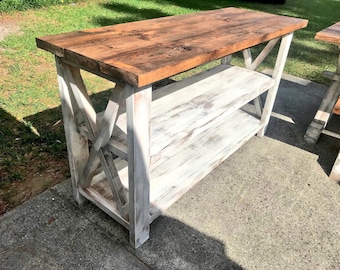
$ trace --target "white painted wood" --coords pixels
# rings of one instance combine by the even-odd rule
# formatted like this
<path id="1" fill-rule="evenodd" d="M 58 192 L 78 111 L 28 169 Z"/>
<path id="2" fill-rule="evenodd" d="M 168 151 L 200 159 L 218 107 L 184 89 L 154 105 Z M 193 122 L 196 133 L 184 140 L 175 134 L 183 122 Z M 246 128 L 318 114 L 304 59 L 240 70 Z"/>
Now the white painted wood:
<path id="1" fill-rule="evenodd" d="M 170 154 L 166 157 L 162 157 L 166 160 L 160 163 L 160 165 L 152 170 L 151 175 L 151 199 L 152 210 L 151 208 L 152 219 L 156 218 L 160 213 L 166 209 L 183 195 L 187 191 L 228 157 L 250 138 L 261 128 L 259 120 L 241 111 L 237 111 L 225 119 L 221 119 L 214 127 L 199 135 L 195 140 L 189 141 L 176 150 L 172 155 Z"/>
<path id="2" fill-rule="evenodd" d="M 108 146 L 111 152 L 120 157 L 126 160 L 128 160 L 128 158 L 127 151 L 128 153 L 127 147 L 127 143 L 124 144 L 124 143 L 118 141 L 113 138 L 112 137 L 108 143 Z"/>
<path id="3" fill-rule="evenodd" d="M 123 86 L 117 82 L 109 100 L 98 130 L 97 132 L 96 113 L 87 94 L 86 88 L 81 77 L 80 72 L 76 68 L 63 65 L 64 71 L 68 80 L 77 106 L 82 114 L 82 118 L 93 142 L 92 147 L 81 176 L 77 184 L 84 189 L 89 186 L 93 176 L 100 163 L 103 166 L 109 185 L 117 203 L 118 209 L 122 217 L 126 219 L 128 218 L 127 207 L 127 197 L 121 184 L 115 167 L 112 161 L 113 159 L 111 152 L 105 151 L 105 147 L 110 139 L 112 134 L 113 128 L 116 121 L 119 105 L 125 98 Z M 75 148 L 77 143 L 73 142 Z"/>
<path id="4" fill-rule="evenodd" d="M 245 62 L 246 68 L 251 69 L 249 70 L 254 70 L 259 66 L 272 50 L 280 38 L 276 38 L 268 42 L 264 49 L 261 52 L 256 58 L 253 62 L 253 59 L 251 53 L 251 49 L 249 48 L 245 50 L 243 50 L 243 55 Z M 260 118 L 262 115 L 262 109 L 263 107 L 262 102 L 260 96 L 254 99 L 254 104 L 256 113 Z"/>
<path id="5" fill-rule="evenodd" d="M 93 145 L 91 149 L 89 158 L 85 167 L 82 180 L 80 183 L 81 188 L 88 187 L 95 171 L 99 165 L 99 162 L 96 155 L 100 155 L 100 159 L 102 163 L 106 164 L 104 160 L 104 156 L 101 148 L 107 145 L 111 137 L 113 130 L 115 124 L 117 119 L 119 106 L 125 98 L 123 86 L 117 83 L 109 98 L 108 103 L 102 118 L 98 126 L 99 126 L 98 131 L 94 134 Z M 108 176 L 109 179 L 114 179 L 114 177 Z M 123 197 L 121 201 L 126 201 Z M 107 172 L 108 174 L 110 170 L 108 168 Z M 90 128 L 87 126 L 88 130 Z"/>
<path id="6" fill-rule="evenodd" d="M 246 67 L 247 68 L 251 70 L 256 70 L 254 69 L 258 66 L 252 66 L 253 61 L 252 58 L 251 49 L 249 48 L 245 50 L 243 50 L 243 55 Z M 260 97 L 260 95 L 253 100 L 255 108 L 255 110 L 258 116 L 261 117 L 262 113 L 262 105 Z"/>
<path id="7" fill-rule="evenodd" d="M 81 119 L 84 123 L 87 128 L 88 132 L 88 139 L 93 140 L 96 134 L 97 127 L 96 124 L 96 114 L 86 90 L 86 88 L 81 77 L 79 69 L 78 70 L 74 67 L 69 66 L 65 64 L 64 65 L 65 74 L 70 83 L 70 88 L 76 104 L 73 104 L 73 107 L 78 107 L 82 117 Z M 79 186 L 82 187 L 88 186 L 92 176 L 89 172 L 89 163 L 91 164 L 91 168 L 93 168 L 93 171 L 96 170 L 99 164 L 99 161 L 96 157 L 96 153 L 91 151 L 87 162 L 84 168 L 86 174 L 81 176 L 78 183 Z"/>
<path id="8" fill-rule="evenodd" d="M 111 139 L 108 147 L 117 143 L 125 146 L 124 137 L 128 132 L 128 155 L 124 151 L 119 155 L 124 158 L 128 157 L 129 166 L 124 168 L 117 173 L 122 182 L 123 190 L 129 193 L 129 219 L 130 241 L 135 248 L 141 245 L 148 237 L 150 224 L 152 220 L 184 194 L 189 189 L 238 148 L 261 128 L 260 120 L 238 110 L 242 106 L 273 86 L 275 81 L 267 76 L 244 68 L 222 65 L 212 69 L 154 91 L 151 105 L 151 87 L 138 89 L 126 84 L 127 100 L 127 112 L 119 115 L 116 129 L 121 133 L 113 132 L 115 136 Z M 98 194 L 104 192 L 103 197 L 107 200 L 115 203 L 109 207 L 105 206 L 105 211 L 111 211 L 111 214 L 122 220 L 114 191 L 109 185 L 104 172 L 93 178 L 91 186 L 83 190 L 88 192 L 95 190 Z M 91 193 L 91 200 L 99 200 L 101 205 L 103 199 Z M 98 125 L 102 125 L 101 117 L 97 116 Z M 151 209 L 149 214 L 150 198 L 151 200 Z M 150 145 L 150 131 L 151 133 L 151 148 Z M 212 151 L 207 151 L 206 146 Z M 149 126 L 151 121 L 151 131 Z"/>
<path id="9" fill-rule="evenodd" d="M 75 113 L 73 108 L 72 103 L 71 87 L 65 69 L 66 65 L 62 63 L 61 59 L 57 55 L 55 58 L 58 77 L 58 81 L 59 87 L 63 118 L 64 127 L 67 146 L 69 164 L 70 168 L 71 176 L 72 188 L 74 197 L 77 203 L 82 204 L 85 200 L 83 196 L 79 193 L 78 184 L 81 178 L 82 172 L 88 158 L 88 144 L 87 139 L 80 135 L 77 130 L 76 120 Z"/>
<path id="10" fill-rule="evenodd" d="M 107 177 L 103 169 L 104 168 L 99 168 L 93 178 L 91 182 L 91 186 L 87 188 L 80 189 L 81 194 L 89 200 L 95 204 L 106 213 L 116 220 L 125 227 L 129 230 L 129 224 L 127 219 L 123 218 L 118 208 L 118 205 L 116 200 L 112 193 L 112 190 L 108 181 L 107 182 Z M 126 193 L 128 193 L 128 177 L 127 162 L 118 158 L 113 160 L 117 169 L 119 175 L 119 179 L 122 180 L 122 184 Z"/>
<path id="11" fill-rule="evenodd" d="M 149 237 L 149 226 L 150 218 L 149 214 L 150 188 L 150 129 L 151 107 L 151 95 L 152 89 L 151 85 L 143 88 L 138 88 L 126 83 L 126 109 L 127 127 L 128 149 L 128 164 L 129 186 L 129 204 L 130 244 L 136 248 L 145 242 Z"/>
<path id="12" fill-rule="evenodd" d="M 262 104 L 261 97 L 259 96 L 257 97 L 253 100 L 256 113 L 260 118 L 262 115 L 262 110 L 263 106 Z"/>
<path id="13" fill-rule="evenodd" d="M 248 69 L 250 69 L 250 67 L 252 63 L 252 56 L 250 48 L 249 48 L 247 49 L 246 49 L 242 51 L 244 59 L 245 64 Z"/>
<path id="14" fill-rule="evenodd" d="M 112 92 L 106 108 L 102 119 L 101 120 L 100 127 L 98 133 L 96 134 L 96 138 L 93 144 L 94 149 L 99 149 L 102 147 L 106 146 L 112 135 L 113 130 L 115 124 L 117 120 L 119 105 L 125 101 L 125 94 L 124 85 L 120 83 L 116 83 L 116 85 Z"/>
<path id="15" fill-rule="evenodd" d="M 162 150 L 166 149 L 170 151 L 185 141 L 193 138 L 213 125 L 213 122 L 216 117 L 226 117 L 235 110 L 247 103 L 274 85 L 274 80 L 267 76 L 259 73 L 235 66 L 225 66 L 221 65 L 212 69 L 175 83 L 153 91 L 153 96 L 151 120 L 151 137 L 152 141 L 150 154 L 153 160 L 159 159 L 162 154 Z M 120 144 L 123 148 L 114 150 L 121 158 L 126 158 L 127 155 L 123 146 L 127 144 L 126 139 L 126 114 L 123 114 L 118 117 L 116 129 L 113 134 L 110 145 Z M 99 116 L 97 116 L 99 124 L 101 121 Z"/>
<path id="16" fill-rule="evenodd" d="M 126 115 L 124 111 L 124 116 L 120 118 L 119 122 L 120 123 L 115 125 L 112 134 L 112 136 L 108 142 L 108 146 L 111 152 L 120 157 L 126 160 L 127 160 L 127 146 Z M 89 132 L 87 127 L 83 124 L 83 125 L 78 126 L 79 133 L 83 136 L 89 139 L 91 138 L 90 132 Z M 101 112 L 97 113 L 97 122 L 98 126 L 101 126 L 101 124 L 104 114 L 104 112 Z M 119 110 L 123 106 L 119 105 Z M 123 113 L 118 113 L 119 116 Z M 122 126 L 124 130 L 121 129 Z"/>
<path id="17" fill-rule="evenodd" d="M 230 55 L 226 56 L 222 58 L 221 59 L 221 64 L 224 65 L 230 65 L 231 64 L 232 56 L 233 55 Z"/>
<path id="18" fill-rule="evenodd" d="M 103 194 L 99 192 L 95 189 L 91 187 L 84 189 L 80 189 L 80 192 L 83 197 L 90 201 L 107 214 L 117 221 L 126 228 L 127 228 L 128 230 L 129 226 L 128 222 L 121 217 L 119 211 L 118 211 L 116 202 L 110 198 L 109 200 L 102 195 Z M 111 189 L 106 185 L 104 185 L 108 183 L 107 182 L 107 181 L 101 183 L 103 188 L 99 189 L 97 186 L 98 190 L 103 191 L 104 189 L 109 190 Z"/>
<path id="19" fill-rule="evenodd" d="M 98 152 L 99 158 L 111 191 L 117 204 L 118 211 L 123 219 L 128 220 L 128 203 L 127 194 L 123 186 L 118 174 L 117 170 L 113 161 L 115 157 L 112 154 L 107 147 Z"/>
<path id="20" fill-rule="evenodd" d="M 274 85 L 274 81 L 268 76 L 252 71 L 238 67 L 234 67 L 220 65 L 210 70 L 171 85 L 166 86 L 153 92 L 151 127 L 151 154 L 153 161 L 160 158 L 162 151 L 170 151 L 187 140 L 191 139 L 213 126 L 213 122 L 216 117 L 226 117 L 230 114 L 262 93 Z M 124 114 L 116 123 L 124 126 Z M 126 129 L 122 126 L 122 130 Z"/>
<path id="21" fill-rule="evenodd" d="M 160 153 L 164 149 L 171 145 L 181 144 L 186 140 L 191 139 L 209 128 L 209 123 L 219 116 L 227 117 L 230 114 L 262 93 L 270 88 L 274 82 L 266 76 L 249 70 L 238 67 L 233 67 L 217 66 L 217 67 L 201 74 L 180 82 L 175 85 L 163 87 L 162 91 L 168 92 L 167 90 L 172 89 L 172 93 L 164 96 L 153 101 L 152 108 L 152 141 L 151 154 L 153 156 Z"/>
<path id="22" fill-rule="evenodd" d="M 90 132 L 90 138 L 92 139 L 96 132 L 97 127 L 96 126 L 96 113 L 91 102 L 90 98 L 87 93 L 86 87 L 82 79 L 79 69 L 68 65 L 64 64 L 65 73 L 70 83 L 71 89 L 77 105 L 81 114 L 82 114 L 82 119 Z"/>
<path id="23" fill-rule="evenodd" d="M 330 175 L 329 176 L 330 179 L 338 182 L 339 184 L 340 182 L 340 150 L 339 152 L 336 159 L 331 171 Z"/>
<path id="24" fill-rule="evenodd" d="M 196 139 L 188 141 L 175 149 L 175 151 L 163 157 L 163 160 L 151 170 L 150 183 L 150 212 L 151 218 L 149 224 L 163 211 L 176 201 L 188 190 L 228 157 L 257 132 L 262 127 L 259 120 L 242 111 L 238 110 L 227 118 L 222 119 L 215 123 L 214 127 L 196 137 Z M 91 189 L 100 193 L 104 192 L 103 197 L 110 202 L 114 200 L 107 183 L 104 173 L 95 177 L 91 184 Z M 126 164 L 120 165 L 119 175 L 125 188 L 128 189 L 128 170 Z"/>
<path id="25" fill-rule="evenodd" d="M 279 37 L 268 42 L 264 49 L 261 52 L 251 64 L 248 68 L 252 70 L 254 70 L 259 66 L 272 50 L 277 43 L 280 39 Z"/>
<path id="26" fill-rule="evenodd" d="M 124 97 L 123 89 L 122 89 L 121 85 L 117 84 L 112 92 L 103 116 L 98 124 L 98 132 L 92 131 L 94 138 L 92 144 L 93 144 L 91 149 L 89 158 L 86 165 L 84 169 L 84 173 L 83 178 L 80 184 L 82 188 L 83 187 L 88 187 L 95 171 L 99 165 L 97 158 L 97 156 L 102 150 L 101 148 L 107 145 L 111 137 L 114 125 L 117 117 L 119 105 L 122 101 Z M 85 125 L 89 131 L 90 127 L 87 125 Z M 104 154 L 100 153 L 102 159 Z"/>
<path id="27" fill-rule="evenodd" d="M 328 74 L 328 76 L 334 79 L 334 80 L 328 89 L 320 105 L 320 106 L 308 128 L 304 136 L 305 141 L 311 144 L 315 144 L 318 140 L 322 132 L 326 127 L 327 124 L 331 117 L 333 109 L 337 102 L 340 95 L 340 80 L 337 79 L 340 75 L 340 55 L 339 53 L 338 64 L 335 73 L 331 74 L 327 72 L 323 74 Z"/>
<path id="28" fill-rule="evenodd" d="M 332 111 L 339 97 L 340 93 L 340 82 L 335 80 L 328 89 L 322 101 L 318 110 L 315 115 L 313 120 L 309 126 L 306 132 L 304 137 L 305 141 L 311 144 L 315 144 L 319 138 L 323 130 L 326 126 L 332 114 Z"/>
<path id="29" fill-rule="evenodd" d="M 293 32 L 282 37 L 281 42 L 272 77 L 275 81 L 274 85 L 268 92 L 268 93 L 263 110 L 261 121 L 263 125 L 262 129 L 256 134 L 260 137 L 263 136 L 266 130 L 274 104 L 277 93 L 283 72 L 285 64 L 288 54 L 291 42 L 293 37 Z"/>
<path id="30" fill-rule="evenodd" d="M 116 83 L 116 85 L 112 92 L 98 129 L 98 132 L 94 134 L 95 136 L 88 160 L 84 169 L 82 180 L 79 184 L 83 189 L 89 186 L 96 170 L 100 164 L 103 168 L 112 193 L 114 196 L 117 203 L 118 211 L 124 219 L 128 219 L 128 200 L 118 175 L 117 171 L 113 162 L 114 157 L 109 149 L 107 145 L 111 137 L 115 122 L 116 122 L 119 106 L 125 98 L 123 85 Z"/>

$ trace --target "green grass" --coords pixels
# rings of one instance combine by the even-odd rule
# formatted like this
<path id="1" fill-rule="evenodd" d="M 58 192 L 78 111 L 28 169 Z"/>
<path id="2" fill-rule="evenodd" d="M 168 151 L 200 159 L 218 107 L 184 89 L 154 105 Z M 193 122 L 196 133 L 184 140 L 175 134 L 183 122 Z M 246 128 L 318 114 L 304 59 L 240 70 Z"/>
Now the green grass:
<path id="1" fill-rule="evenodd" d="M 72 0 L 1 0 L 0 3 L 0 12 L 7 12 L 15 10 L 24 10 L 38 8 L 54 5 L 67 4 L 76 2 L 78 1 Z"/>
<path id="2" fill-rule="evenodd" d="M 308 19 L 309 23 L 308 27 L 296 32 L 286 66 L 285 72 L 293 75 L 323 83 L 330 83 L 321 77 L 321 72 L 325 69 L 334 70 L 336 63 L 337 47 L 332 45 L 314 40 L 315 33 L 339 20 L 339 13 L 340 0 L 315 0 L 305 1 L 287 0 L 285 5 L 275 5 L 244 1 L 226 0 L 143 0 L 85 0 L 81 1 L 55 0 L 1 0 L 0 5 L 0 23 L 4 25 L 16 23 L 20 25 L 20 32 L 7 36 L 0 44 L 0 183 L 0 187 L 16 181 L 25 181 L 37 171 L 41 172 L 48 169 L 43 165 L 47 159 L 63 159 L 65 165 L 67 156 L 61 118 L 60 103 L 53 56 L 47 52 L 37 49 L 35 43 L 35 37 L 65 32 L 157 17 L 189 13 L 232 6 Z M 111 84 L 94 76 L 86 74 L 85 78 L 93 97 L 100 107 L 104 105 L 99 103 Z M 261 67 L 273 64 L 274 58 L 270 57 Z M 50 3 L 57 4 L 49 7 L 44 7 Z M 64 174 L 67 174 L 67 168 L 62 168 Z"/>

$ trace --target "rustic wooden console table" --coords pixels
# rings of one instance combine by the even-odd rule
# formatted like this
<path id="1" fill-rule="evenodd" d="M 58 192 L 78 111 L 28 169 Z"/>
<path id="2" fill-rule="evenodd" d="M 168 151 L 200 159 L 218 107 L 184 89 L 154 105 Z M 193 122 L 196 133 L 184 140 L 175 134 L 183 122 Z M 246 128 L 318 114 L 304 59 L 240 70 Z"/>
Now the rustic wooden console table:
<path id="1" fill-rule="evenodd" d="M 340 53 L 339 53 L 337 66 L 335 72 L 325 71 L 323 73 L 324 76 L 332 80 L 333 80 L 324 97 L 317 112 L 314 117 L 307 130 L 304 137 L 306 141 L 314 145 L 318 140 L 322 132 L 326 127 L 327 124 L 330 119 L 333 110 L 336 104 L 339 99 L 340 93 Z M 327 28 L 320 31 L 316 34 L 315 39 L 337 45 L 340 50 L 340 22 L 334 24 Z M 338 156 L 333 166 L 332 170 L 330 174 L 330 178 L 337 181 L 340 181 L 340 151 Z"/>
<path id="2" fill-rule="evenodd" d="M 168 207 L 255 134 L 263 135 L 269 120 L 294 31 L 307 26 L 306 20 L 232 8 L 227 8 L 186 15 L 165 17 L 37 38 L 37 46 L 55 55 L 73 188 L 75 198 L 79 204 L 86 198 L 91 201 L 130 231 L 130 244 L 136 248 L 149 238 L 149 224 Z M 105 111 L 101 113 L 94 110 L 80 73 L 80 68 L 114 82 L 115 86 Z M 153 83 L 217 59 L 222 59 L 219 66 L 153 91 Z M 281 38 L 282 39 L 272 78 L 254 71 Z M 230 65 L 231 54 L 243 50 L 246 68 Z M 249 48 L 262 43 L 268 43 L 254 61 Z M 258 116 L 247 113 L 239 108 L 253 100 Z M 258 97 L 267 90 L 267 95 L 263 109 Z"/>

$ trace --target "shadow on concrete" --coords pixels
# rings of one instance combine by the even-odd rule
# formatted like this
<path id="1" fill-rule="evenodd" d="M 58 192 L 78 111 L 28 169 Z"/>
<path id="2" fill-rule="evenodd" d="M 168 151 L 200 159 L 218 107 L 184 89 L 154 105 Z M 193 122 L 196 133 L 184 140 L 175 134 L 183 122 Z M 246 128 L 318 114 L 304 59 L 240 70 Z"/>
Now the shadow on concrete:
<path id="1" fill-rule="evenodd" d="M 308 144 L 303 138 L 307 129 L 320 105 L 324 95 L 328 87 L 324 85 L 304 80 L 288 75 L 284 75 L 281 81 L 280 86 L 274 107 L 272 116 L 265 136 L 267 136 L 317 155 L 319 163 L 327 175 L 329 175 L 337 155 L 340 148 L 340 140 L 334 137 L 328 135 L 322 134 L 315 145 Z M 339 120 L 339 116 L 334 115 L 325 129 L 339 134 L 340 131 L 336 124 Z"/>
<path id="2" fill-rule="evenodd" d="M 89 203 L 84 207 L 79 207 L 74 203 L 68 180 L 52 189 L 37 196 L 0 218 L 0 263 L 3 269 L 31 269 L 35 267 L 49 265 L 50 269 L 129 269 L 178 269 L 234 269 L 239 270 L 243 268 L 228 258 L 225 245 L 220 241 L 200 232 L 176 219 L 165 216 L 159 217 L 151 226 L 151 232 L 150 239 L 137 250 L 132 249 L 128 242 L 127 232 L 122 226 L 115 222 L 98 208 Z"/>
<path id="3" fill-rule="evenodd" d="M 229 269 L 242 270 L 242 267 L 228 257 L 228 250 L 224 243 L 217 239 L 209 236 L 191 227 L 176 219 L 166 216 L 160 216 L 151 224 L 150 237 L 140 248 L 132 252 L 149 266 L 153 269 Z"/>

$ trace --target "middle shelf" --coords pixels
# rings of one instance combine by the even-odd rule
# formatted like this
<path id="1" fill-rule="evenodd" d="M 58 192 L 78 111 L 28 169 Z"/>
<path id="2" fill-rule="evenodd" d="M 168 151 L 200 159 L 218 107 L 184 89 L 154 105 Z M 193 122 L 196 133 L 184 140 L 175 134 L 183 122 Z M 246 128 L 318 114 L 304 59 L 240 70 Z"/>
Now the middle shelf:
<path id="1" fill-rule="evenodd" d="M 275 82 L 273 79 L 263 74 L 240 67 L 227 65 L 220 65 L 216 67 L 202 72 L 191 77 L 174 83 L 153 91 L 152 96 L 150 129 L 151 127 L 151 136 L 150 153 L 152 164 L 155 164 L 162 159 L 162 155 L 168 151 L 171 151 L 186 141 L 193 138 L 213 126 L 215 119 L 220 119 L 228 117 L 233 112 L 258 96 L 273 86 Z M 110 144 L 113 150 L 118 147 L 117 154 L 123 158 L 128 156 L 119 154 L 123 151 L 122 146 L 127 144 L 126 135 L 126 113 L 119 115 Z"/>
<path id="2" fill-rule="evenodd" d="M 240 108 L 272 87 L 275 83 L 274 79 L 257 72 L 235 66 L 221 65 L 188 78 L 153 91 L 152 95 L 150 127 L 151 131 L 150 152 L 150 222 L 177 200 L 194 185 L 234 152 L 243 144 L 258 132 L 263 126 L 259 118 L 251 115 Z M 81 190 L 82 194 L 95 203 L 98 202 L 104 210 L 112 215 L 125 226 L 129 226 L 127 221 L 122 219 L 119 215 L 116 204 L 103 171 L 99 171 L 93 179 L 90 187 Z M 119 157 L 115 161 L 120 179 L 127 194 L 129 189 L 128 178 L 126 132 L 126 114 L 122 112 L 117 121 L 110 144 L 111 148 Z M 86 129 L 81 127 L 81 133 L 86 134 Z"/>

